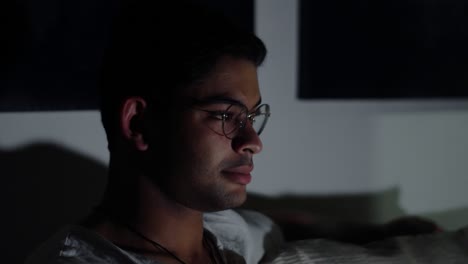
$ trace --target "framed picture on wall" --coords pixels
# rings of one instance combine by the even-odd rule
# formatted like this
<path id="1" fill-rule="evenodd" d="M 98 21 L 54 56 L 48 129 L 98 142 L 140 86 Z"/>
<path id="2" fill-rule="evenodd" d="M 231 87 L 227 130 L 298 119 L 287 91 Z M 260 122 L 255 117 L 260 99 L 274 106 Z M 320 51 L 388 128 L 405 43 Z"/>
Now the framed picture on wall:
<path id="1" fill-rule="evenodd" d="M 394 98 L 468 98 L 468 23 L 466 14 L 466 1 L 462 0 L 411 1 L 397 0 L 385 0 L 381 1 L 363 0 L 352 1 L 340 0 L 316 1 L 300 0 L 299 95 L 300 99 L 338 99 L 371 98 L 383 99 Z"/>
<path id="2" fill-rule="evenodd" d="M 110 34 L 111 20 L 119 10 L 118 1 L 106 0 L 98 0 L 62 1 L 57 0 L 23 1 L 5 0 L 0 5 L 0 26 L 7 42 L 7 48 L 0 50 L 1 63 L 0 84 L 0 111 L 32 111 L 97 109 L 97 82 L 100 65 L 105 48 L 105 44 Z M 239 26 L 253 31 L 254 0 L 231 0 L 227 1 L 205 0 L 191 0 L 212 9 L 221 12 Z"/>

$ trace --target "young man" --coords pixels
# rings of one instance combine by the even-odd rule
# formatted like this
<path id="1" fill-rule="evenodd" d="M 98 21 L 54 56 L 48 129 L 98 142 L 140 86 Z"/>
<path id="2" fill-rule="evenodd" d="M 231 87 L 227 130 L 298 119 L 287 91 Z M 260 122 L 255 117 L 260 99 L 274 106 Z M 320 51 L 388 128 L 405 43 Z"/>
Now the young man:
<path id="1" fill-rule="evenodd" d="M 262 150 L 262 143 L 259 137 L 270 115 L 269 106 L 262 103 L 256 69 L 262 62 L 266 54 L 264 44 L 252 34 L 238 30 L 222 18 L 193 6 L 179 6 L 133 1 L 117 20 L 109 50 L 105 57 L 101 83 L 101 105 L 102 121 L 107 134 L 110 157 L 108 185 L 103 202 L 92 216 L 80 226 L 67 227 L 40 248 L 28 259 L 29 263 L 258 263 L 279 239 L 272 239 L 267 236 L 279 237 L 273 224 L 268 218 L 253 212 L 235 212 L 227 209 L 239 206 L 246 200 L 246 188 L 252 177 L 253 157 Z"/>

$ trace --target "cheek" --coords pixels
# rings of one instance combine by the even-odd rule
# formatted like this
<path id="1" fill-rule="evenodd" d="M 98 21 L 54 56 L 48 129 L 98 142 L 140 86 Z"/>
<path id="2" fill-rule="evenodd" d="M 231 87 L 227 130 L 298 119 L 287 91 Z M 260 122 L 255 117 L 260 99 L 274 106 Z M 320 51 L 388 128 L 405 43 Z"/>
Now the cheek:
<path id="1" fill-rule="evenodd" d="M 231 148 L 231 140 L 227 139 L 224 135 L 220 135 L 211 131 L 212 130 L 207 130 L 204 135 L 199 137 L 194 140 L 192 145 L 192 149 L 195 154 L 202 159 L 213 160 L 221 160 L 224 156 L 228 155 Z"/>
<path id="2" fill-rule="evenodd" d="M 223 162 L 229 158 L 231 147 L 231 141 L 223 135 L 219 135 L 213 132 L 209 129 L 205 129 L 205 131 L 200 135 L 195 136 L 191 142 L 187 144 L 187 151 L 189 155 L 186 159 L 187 163 L 189 160 L 193 167 L 206 172 L 219 169 Z"/>
<path id="3" fill-rule="evenodd" d="M 175 144 L 178 145 L 178 151 L 174 154 L 178 156 L 177 161 L 180 165 L 186 164 L 193 169 L 206 170 L 219 166 L 222 161 L 228 159 L 231 150 L 232 152 L 231 140 L 225 137 L 223 133 L 218 131 L 223 129 L 219 121 L 211 119 L 186 119 L 184 121 L 184 125 L 177 133 Z"/>
<path id="4" fill-rule="evenodd" d="M 204 121 L 205 126 L 209 129 L 211 133 L 215 134 L 218 136 L 224 136 L 222 122 L 218 120 L 214 120 L 213 118 L 207 118 L 205 122 Z"/>

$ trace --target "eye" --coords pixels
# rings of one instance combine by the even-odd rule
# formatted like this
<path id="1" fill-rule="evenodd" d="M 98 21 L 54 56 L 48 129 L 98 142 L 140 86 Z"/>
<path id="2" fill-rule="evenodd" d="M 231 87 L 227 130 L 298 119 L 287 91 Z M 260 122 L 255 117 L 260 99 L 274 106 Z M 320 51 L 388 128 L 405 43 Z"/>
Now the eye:
<path id="1" fill-rule="evenodd" d="M 210 111 L 210 117 L 214 119 L 219 120 L 229 121 L 233 119 L 235 115 L 233 112 L 223 111 Z"/>

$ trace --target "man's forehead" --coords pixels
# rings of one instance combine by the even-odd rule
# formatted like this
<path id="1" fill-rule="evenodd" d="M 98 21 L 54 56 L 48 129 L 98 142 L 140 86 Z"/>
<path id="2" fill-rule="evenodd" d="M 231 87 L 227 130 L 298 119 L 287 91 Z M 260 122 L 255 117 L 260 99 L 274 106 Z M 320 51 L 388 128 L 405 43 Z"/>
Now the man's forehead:
<path id="1" fill-rule="evenodd" d="M 257 76 L 256 66 L 248 60 L 240 59 L 225 58 L 221 60 L 216 65 L 213 71 L 201 82 L 189 89 L 190 96 L 194 97 L 200 100 L 231 100 L 234 102 L 241 103 L 249 107 L 257 106 L 261 99 Z"/>

